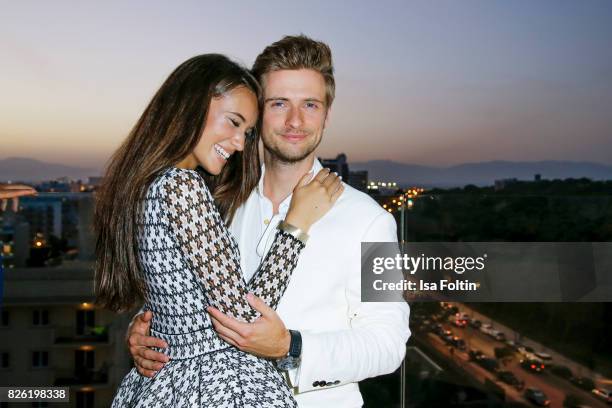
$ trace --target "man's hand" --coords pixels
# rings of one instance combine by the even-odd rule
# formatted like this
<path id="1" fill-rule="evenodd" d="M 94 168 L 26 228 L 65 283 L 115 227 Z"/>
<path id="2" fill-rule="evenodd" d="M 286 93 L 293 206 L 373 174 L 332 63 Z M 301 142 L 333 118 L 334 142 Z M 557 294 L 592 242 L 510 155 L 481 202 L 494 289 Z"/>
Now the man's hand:
<path id="1" fill-rule="evenodd" d="M 166 342 L 160 339 L 149 336 L 150 332 L 150 323 L 153 316 L 151 310 L 135 315 L 129 326 L 126 339 L 130 353 L 133 359 L 138 372 L 142 375 L 148 377 L 154 377 L 157 372 L 163 368 L 165 363 L 169 362 L 169 357 L 161 353 L 150 349 L 150 347 L 167 348 L 168 346 Z"/>
<path id="2" fill-rule="evenodd" d="M 284 324 L 276 312 L 272 309 L 263 301 L 252 294 L 248 294 L 247 299 L 250 305 L 262 315 L 254 323 L 244 323 L 222 313 L 217 309 L 209 306 L 206 310 L 210 313 L 215 330 L 223 340 L 241 350 L 261 357 L 272 358 L 282 358 L 288 353 L 290 342 L 290 335 Z"/>

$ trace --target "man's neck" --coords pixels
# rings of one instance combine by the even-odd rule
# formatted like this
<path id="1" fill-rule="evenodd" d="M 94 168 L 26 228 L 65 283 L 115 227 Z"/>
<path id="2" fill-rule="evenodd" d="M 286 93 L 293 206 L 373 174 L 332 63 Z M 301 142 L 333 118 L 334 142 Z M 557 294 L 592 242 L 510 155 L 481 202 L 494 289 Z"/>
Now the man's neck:
<path id="1" fill-rule="evenodd" d="M 263 181 L 263 194 L 272 202 L 274 215 L 278 213 L 280 203 L 289 196 L 303 175 L 310 171 L 313 165 L 315 156 L 311 155 L 299 162 L 293 163 L 285 163 L 275 159 L 265 152 L 264 154 L 265 171 Z"/>

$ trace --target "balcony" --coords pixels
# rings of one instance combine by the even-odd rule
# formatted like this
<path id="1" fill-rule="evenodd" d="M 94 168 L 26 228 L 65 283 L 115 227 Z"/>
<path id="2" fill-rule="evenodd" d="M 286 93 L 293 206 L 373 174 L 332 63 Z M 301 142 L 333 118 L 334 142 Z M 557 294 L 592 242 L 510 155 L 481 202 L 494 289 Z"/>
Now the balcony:
<path id="1" fill-rule="evenodd" d="M 109 366 L 104 366 L 98 370 L 94 370 L 82 368 L 77 370 L 57 370 L 54 383 L 55 386 L 93 386 L 99 388 L 109 385 L 108 375 L 109 371 Z"/>
<path id="2" fill-rule="evenodd" d="M 112 345 L 109 334 L 109 326 L 100 326 L 86 327 L 82 334 L 77 334 L 75 326 L 69 327 L 59 327 L 55 329 L 54 345 L 59 346 L 70 346 L 91 344 L 94 345 Z"/>

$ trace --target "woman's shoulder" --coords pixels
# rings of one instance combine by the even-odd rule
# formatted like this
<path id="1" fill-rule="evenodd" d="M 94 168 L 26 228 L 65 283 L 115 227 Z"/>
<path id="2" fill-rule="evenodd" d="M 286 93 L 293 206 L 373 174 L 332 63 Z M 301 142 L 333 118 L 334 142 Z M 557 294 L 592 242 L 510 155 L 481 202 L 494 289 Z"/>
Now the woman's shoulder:
<path id="1" fill-rule="evenodd" d="M 149 190 L 150 192 L 165 195 L 169 192 L 176 189 L 182 189 L 195 190 L 208 189 L 203 177 L 195 170 L 181 169 L 177 167 L 169 167 L 158 174 L 150 185 Z"/>
<path id="2" fill-rule="evenodd" d="M 207 197 L 210 193 L 203 177 L 195 170 L 183 169 L 175 167 L 171 167 L 160 172 L 151 184 L 149 190 L 149 194 L 160 197 L 177 196 L 181 196 L 193 194 L 203 194 Z"/>

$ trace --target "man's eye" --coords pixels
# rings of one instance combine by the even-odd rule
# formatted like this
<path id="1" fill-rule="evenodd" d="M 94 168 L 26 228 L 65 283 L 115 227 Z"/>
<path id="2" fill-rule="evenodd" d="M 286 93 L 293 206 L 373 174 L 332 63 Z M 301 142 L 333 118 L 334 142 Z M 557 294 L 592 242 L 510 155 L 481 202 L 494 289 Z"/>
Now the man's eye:
<path id="1" fill-rule="evenodd" d="M 308 102 L 305 106 L 310 109 L 316 109 L 318 107 L 316 103 Z"/>
<path id="2" fill-rule="evenodd" d="M 284 102 L 280 101 L 274 101 L 276 102 L 272 102 L 272 107 L 282 107 L 284 106 Z"/>

